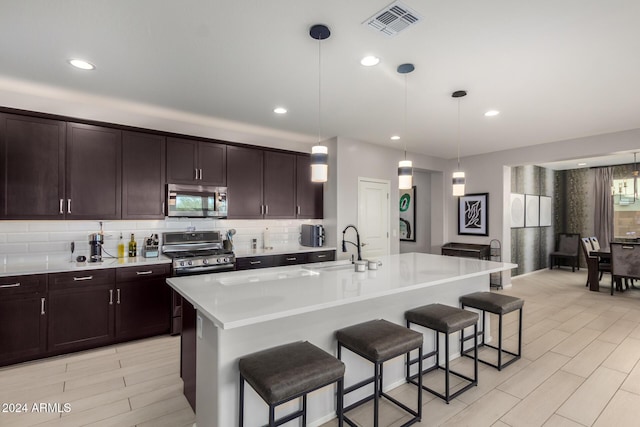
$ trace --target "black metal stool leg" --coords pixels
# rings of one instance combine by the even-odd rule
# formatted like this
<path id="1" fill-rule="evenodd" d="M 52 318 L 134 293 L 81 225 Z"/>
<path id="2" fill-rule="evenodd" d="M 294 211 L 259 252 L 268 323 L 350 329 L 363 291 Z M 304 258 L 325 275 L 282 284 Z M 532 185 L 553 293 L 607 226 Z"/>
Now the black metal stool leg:
<path id="1" fill-rule="evenodd" d="M 240 375 L 239 400 L 239 427 L 243 427 L 244 409 L 244 379 L 241 373 Z"/>

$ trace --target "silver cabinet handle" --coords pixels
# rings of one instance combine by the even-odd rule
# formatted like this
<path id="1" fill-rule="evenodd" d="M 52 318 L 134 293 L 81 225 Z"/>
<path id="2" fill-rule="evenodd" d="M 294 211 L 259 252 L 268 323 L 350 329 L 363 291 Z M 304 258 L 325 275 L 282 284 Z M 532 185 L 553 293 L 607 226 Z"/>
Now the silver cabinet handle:
<path id="1" fill-rule="evenodd" d="M 194 168 L 195 177 L 194 180 L 198 180 L 198 169 L 196 168 Z"/>
<path id="2" fill-rule="evenodd" d="M 200 180 L 203 180 L 203 172 L 202 168 L 199 169 L 200 173 Z"/>
<path id="3" fill-rule="evenodd" d="M 45 299 L 43 296 L 41 299 L 41 315 L 44 315 L 45 313 Z"/>
<path id="4" fill-rule="evenodd" d="M 324 258 L 328 255 L 323 254 L 321 255 L 317 255 L 317 258 Z"/>
<path id="5" fill-rule="evenodd" d="M 147 271 L 139 271 L 135 273 L 138 275 L 148 275 L 153 273 L 152 269 Z"/>
<path id="6" fill-rule="evenodd" d="M 120 304 L 121 303 L 120 298 L 120 290 L 118 287 L 117 292 L 117 304 Z"/>
<path id="7" fill-rule="evenodd" d="M 110 289 L 109 292 L 109 304 L 112 305 L 113 305 L 113 290 Z"/>
<path id="8" fill-rule="evenodd" d="M 64 199 L 60 199 L 59 209 L 59 213 L 62 214 L 64 214 Z"/>
<path id="9" fill-rule="evenodd" d="M 261 261 L 250 261 L 250 264 L 253 265 L 261 264 Z"/>
<path id="10" fill-rule="evenodd" d="M 268 215 L 269 213 L 268 205 L 265 205 L 265 215 Z"/>
<path id="11" fill-rule="evenodd" d="M 8 284 L 0 285 L 0 288 L 11 288 L 18 287 L 22 284 L 20 282 L 16 282 L 18 283 Z"/>
<path id="12" fill-rule="evenodd" d="M 79 281 L 92 280 L 93 278 L 93 276 L 86 276 L 82 277 L 73 277 L 74 282 L 75 281 Z"/>
<path id="13" fill-rule="evenodd" d="M 264 213 L 264 205 L 260 205 L 260 214 L 263 215 Z"/>
<path id="14" fill-rule="evenodd" d="M 298 259 L 295 257 L 289 257 L 285 259 L 287 260 L 285 261 L 294 261 Z"/>
<path id="15" fill-rule="evenodd" d="M 71 199 L 69 199 L 71 198 L 67 199 L 67 213 L 71 214 Z"/>
<path id="16" fill-rule="evenodd" d="M 301 208 L 298 204 L 297 209 L 297 215 L 300 215 L 301 211 Z"/>

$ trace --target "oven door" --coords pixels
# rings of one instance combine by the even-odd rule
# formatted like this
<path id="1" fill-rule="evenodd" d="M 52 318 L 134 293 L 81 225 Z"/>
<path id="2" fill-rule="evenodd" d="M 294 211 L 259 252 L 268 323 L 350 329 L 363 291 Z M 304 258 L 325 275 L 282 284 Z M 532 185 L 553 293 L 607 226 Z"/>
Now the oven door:
<path id="1" fill-rule="evenodd" d="M 190 217 L 213 218 L 226 218 L 227 214 L 227 191 L 226 187 L 218 187 L 186 185 L 167 184 L 167 216 L 172 217 Z"/>

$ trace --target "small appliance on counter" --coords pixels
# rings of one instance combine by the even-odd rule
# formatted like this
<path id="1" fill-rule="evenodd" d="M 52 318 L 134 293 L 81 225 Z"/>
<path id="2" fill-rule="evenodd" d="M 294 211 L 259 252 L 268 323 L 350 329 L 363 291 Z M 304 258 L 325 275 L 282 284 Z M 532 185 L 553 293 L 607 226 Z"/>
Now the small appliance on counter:
<path id="1" fill-rule="evenodd" d="M 325 237 L 324 227 L 321 225 L 316 225 L 302 224 L 301 227 L 301 238 L 300 243 L 302 246 L 313 247 L 321 247 L 324 245 Z"/>
<path id="2" fill-rule="evenodd" d="M 103 222 L 100 220 L 100 233 L 93 233 L 89 235 L 90 256 L 88 262 L 102 262 L 102 247 L 104 240 Z"/>
<path id="3" fill-rule="evenodd" d="M 146 258 L 159 257 L 159 240 L 157 234 L 152 234 L 151 236 L 145 239 L 145 243 L 142 250 L 142 256 Z"/>

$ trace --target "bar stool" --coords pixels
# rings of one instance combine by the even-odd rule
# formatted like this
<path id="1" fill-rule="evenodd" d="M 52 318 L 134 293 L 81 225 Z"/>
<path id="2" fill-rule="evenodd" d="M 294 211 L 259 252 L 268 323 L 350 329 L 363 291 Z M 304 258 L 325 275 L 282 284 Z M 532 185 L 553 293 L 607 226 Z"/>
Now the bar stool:
<path id="1" fill-rule="evenodd" d="M 400 427 L 408 426 L 420 421 L 422 413 L 422 394 L 418 392 L 416 412 L 383 391 L 383 363 L 404 354 L 408 356 L 410 351 L 418 349 L 421 356 L 422 350 L 423 336 L 415 331 L 411 331 L 399 325 L 381 319 L 366 322 L 341 329 L 335 332 L 338 343 L 338 356 L 340 360 L 343 347 L 360 356 L 374 364 L 374 376 L 369 378 L 344 389 L 344 395 L 373 383 L 374 387 L 374 393 L 344 408 L 344 413 L 374 399 L 374 427 L 378 427 L 379 409 L 379 398 L 384 397 L 413 416 L 413 418 Z M 344 421 L 351 426 L 356 427 L 356 424 L 344 414 Z"/>
<path id="2" fill-rule="evenodd" d="M 477 328 L 478 314 L 455 307 L 439 304 L 430 304 L 413 309 L 406 312 L 407 328 L 410 328 L 412 323 L 435 331 L 435 350 L 421 356 L 417 359 L 407 360 L 407 377 L 408 381 L 448 402 L 470 388 L 477 385 L 478 381 L 477 338 Z M 450 369 L 449 335 L 459 331 L 463 336 L 464 328 L 474 326 L 475 346 L 474 376 L 470 377 Z M 445 394 L 441 393 L 420 383 L 423 374 L 442 368 L 445 372 Z M 435 365 L 424 370 L 420 367 L 419 374 L 410 375 L 410 366 L 420 360 L 429 358 L 435 356 Z M 450 373 L 470 382 L 466 385 L 452 394 L 450 390 Z M 445 334 L 445 367 L 440 366 L 439 353 L 439 333 Z M 419 381 L 415 382 L 416 375 Z"/>
<path id="3" fill-rule="evenodd" d="M 287 344 L 257 352 L 243 357 L 239 359 L 240 381 L 239 426 L 244 427 L 244 382 L 248 382 L 252 387 L 269 406 L 269 422 L 268 426 L 273 427 L 286 423 L 302 416 L 302 425 L 306 427 L 307 393 L 337 382 L 337 414 L 339 426 L 343 427 L 342 410 L 343 382 L 345 367 L 343 363 L 331 355 L 310 343 L 306 341 Z M 275 407 L 299 397 L 302 397 L 302 409 L 276 420 L 275 417 Z"/>
<path id="4" fill-rule="evenodd" d="M 481 330 L 477 333 L 482 336 L 480 347 L 485 346 L 497 350 L 498 361 L 496 365 L 486 360 L 479 359 L 480 362 L 498 369 L 499 371 L 503 368 L 520 359 L 522 346 L 522 311 L 524 300 L 514 297 L 492 292 L 477 292 L 470 294 L 464 295 L 460 298 L 461 308 L 469 307 L 482 311 L 481 322 Z M 503 349 L 503 316 L 516 310 L 519 310 L 518 329 L 518 349 L 516 353 Z M 498 337 L 498 347 L 485 343 L 485 312 L 493 313 L 499 316 Z M 503 353 L 513 356 L 507 362 L 503 363 L 502 358 Z M 461 344 L 472 337 L 463 337 Z M 467 350 L 462 355 L 470 357 Z"/>

